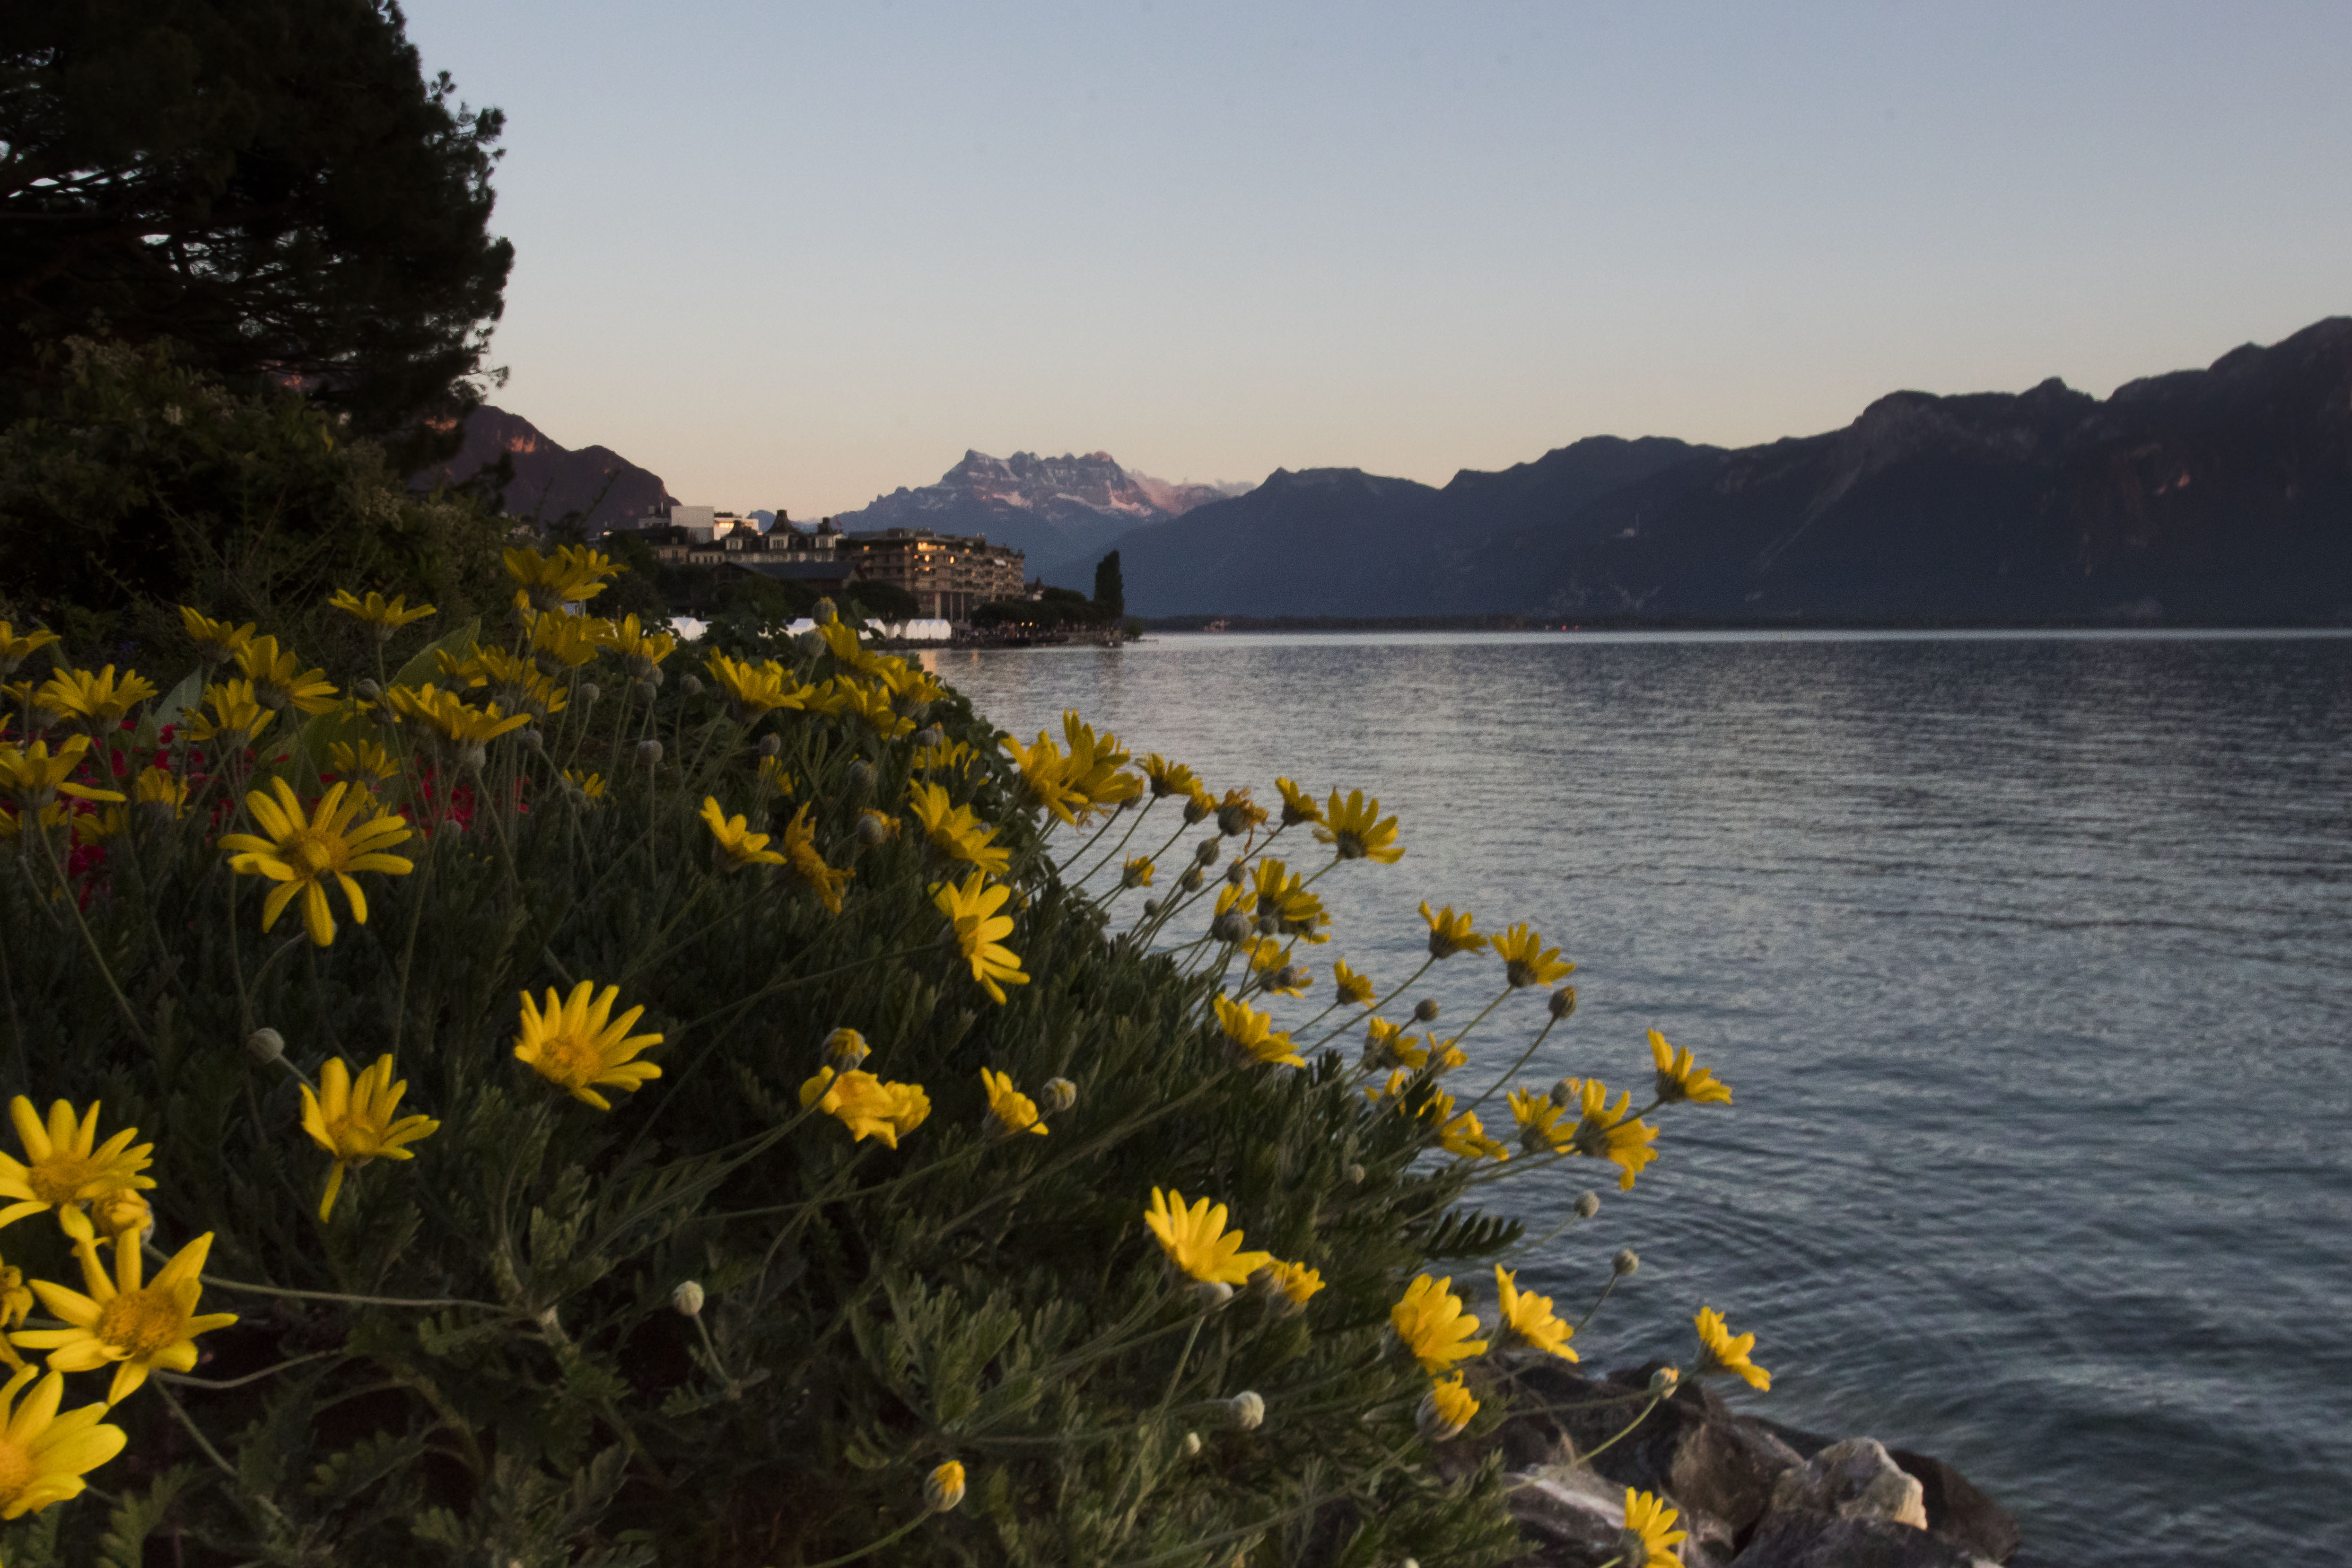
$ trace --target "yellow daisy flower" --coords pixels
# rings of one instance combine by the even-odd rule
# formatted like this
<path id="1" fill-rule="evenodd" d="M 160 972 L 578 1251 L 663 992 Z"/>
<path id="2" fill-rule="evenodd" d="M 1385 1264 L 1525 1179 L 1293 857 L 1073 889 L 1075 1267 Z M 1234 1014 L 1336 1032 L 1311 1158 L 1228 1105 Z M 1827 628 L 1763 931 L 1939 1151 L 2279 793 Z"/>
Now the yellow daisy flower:
<path id="1" fill-rule="evenodd" d="M 1318 840 L 1334 846 L 1339 859 L 1368 858 L 1389 865 L 1398 861 L 1404 849 L 1395 842 L 1398 836 L 1397 817 L 1379 818 L 1379 801 L 1366 797 L 1361 790 L 1352 791 L 1344 800 L 1335 788 L 1327 801 L 1325 823 L 1314 830 Z"/>
<path id="2" fill-rule="evenodd" d="M 926 1479 L 924 1490 L 925 1506 L 929 1512 L 945 1512 L 956 1509 L 964 1498 L 966 1488 L 965 1468 L 958 1461 L 949 1460 L 934 1468 Z"/>
<path id="3" fill-rule="evenodd" d="M 1027 802 L 1048 811 L 1064 823 L 1076 825 L 1078 810 L 1091 809 L 1084 792 L 1072 787 L 1068 778 L 1069 760 L 1041 731 L 1034 746 L 1025 747 L 1008 735 L 1000 743 L 1015 763 L 1023 777 Z"/>
<path id="4" fill-rule="evenodd" d="M 1682 1558 L 1674 1549 L 1687 1539 L 1687 1531 L 1674 1529 L 1679 1511 L 1666 1505 L 1663 1498 L 1628 1487 L 1624 1507 L 1625 1525 L 1617 1548 L 1624 1568 L 1680 1568 Z"/>
<path id="5" fill-rule="evenodd" d="M 62 1372 L 51 1369 L 19 1405 L 16 1397 L 37 1374 L 36 1368 L 22 1366 L 0 1391 L 0 1520 L 12 1521 L 76 1497 L 86 1489 L 82 1477 L 119 1455 L 128 1439 L 120 1427 L 100 1424 L 108 1407 L 102 1405 L 89 1405 L 59 1415 L 64 1383 Z"/>
<path id="6" fill-rule="evenodd" d="M 117 1366 L 106 1404 L 118 1404 L 142 1384 L 152 1369 L 186 1373 L 199 1359 L 194 1337 L 237 1322 L 235 1313 L 195 1314 L 202 1288 L 199 1276 L 214 1237 L 209 1232 L 194 1239 L 166 1263 L 152 1283 L 144 1283 L 141 1239 L 133 1231 L 115 1238 L 115 1274 L 110 1279 L 94 1246 L 79 1249 L 88 1296 L 43 1280 L 31 1286 L 48 1313 L 68 1326 L 58 1330 L 18 1331 L 10 1339 L 26 1349 L 46 1349 L 50 1370 L 68 1373 L 93 1370 L 110 1363 Z"/>
<path id="7" fill-rule="evenodd" d="M 647 1047 L 663 1042 L 662 1034 L 628 1035 L 646 1009 L 641 1005 L 631 1008 L 617 1020 L 607 1023 L 620 993 L 616 984 L 593 996 L 593 982 L 583 980 L 561 1003 L 553 987 L 548 989 L 543 1011 L 525 991 L 514 1055 L 546 1080 L 598 1110 L 610 1110 L 610 1102 L 595 1089 L 607 1086 L 634 1093 L 646 1080 L 662 1076 L 658 1065 L 634 1059 Z"/>
<path id="8" fill-rule="evenodd" d="M 1326 1288 L 1318 1270 L 1301 1264 L 1275 1259 L 1266 1264 L 1260 1272 L 1271 1289 L 1278 1290 L 1291 1309 L 1303 1308 L 1311 1297 Z"/>
<path id="9" fill-rule="evenodd" d="M 1262 1065 L 1285 1065 L 1302 1068 L 1306 1065 L 1287 1033 L 1273 1031 L 1271 1016 L 1219 994 L 1213 1000 L 1214 1014 L 1227 1040 L 1245 1058 Z"/>
<path id="10" fill-rule="evenodd" d="M 1439 1144 L 1444 1150 L 1464 1158 L 1487 1158 L 1502 1161 L 1509 1158 L 1507 1147 L 1486 1135 L 1480 1121 L 1473 1111 L 1465 1110 L 1443 1121 L 1439 1134 Z"/>
<path id="11" fill-rule="evenodd" d="M 110 728 L 119 723 L 132 705 L 158 695 L 155 685 L 134 671 L 127 671 L 118 682 L 112 664 L 97 672 L 79 668 L 58 670 L 38 689 L 33 699 L 35 705 L 62 718 L 72 719 L 91 729 Z"/>
<path id="12" fill-rule="evenodd" d="M 1514 1089 L 1507 1096 L 1519 1130 L 1522 1147 L 1530 1153 L 1562 1151 L 1570 1146 L 1574 1125 L 1561 1126 L 1563 1110 L 1547 1095 L 1536 1090 Z"/>
<path id="13" fill-rule="evenodd" d="M 1013 931 L 1013 919 L 997 912 L 1010 897 L 1011 888 L 988 883 L 983 873 L 975 870 L 960 885 L 941 883 L 931 888 L 934 905 L 952 922 L 953 937 L 961 955 L 971 963 L 973 975 L 995 1003 L 1005 1003 L 1004 985 L 1028 984 L 1031 977 L 1021 971 L 1019 956 L 1001 944 L 1001 939 Z"/>
<path id="14" fill-rule="evenodd" d="M 1268 813 L 1251 799 L 1251 791 L 1245 786 L 1237 786 L 1228 790 L 1217 807 L 1216 816 L 1220 831 L 1229 837 L 1239 837 L 1252 832 L 1267 819 Z"/>
<path id="15" fill-rule="evenodd" d="M 252 681 L 234 679 L 227 682 L 209 684 L 205 688 L 204 705 L 209 713 L 200 711 L 183 720 L 191 740 L 205 743 L 217 742 L 232 751 L 247 747 L 277 716 L 259 703 Z"/>
<path id="16" fill-rule="evenodd" d="M 856 873 L 852 869 L 832 868 L 815 847 L 813 826 L 808 822 L 811 805 L 805 802 L 789 821 L 784 831 L 784 853 L 791 872 L 814 891 L 829 913 L 839 914 L 845 888 Z"/>
<path id="17" fill-rule="evenodd" d="M 782 666 L 772 659 L 756 665 L 715 651 L 706 658 L 705 668 L 730 701 L 731 712 L 737 722 L 750 725 L 773 710 L 803 710 L 817 689 L 803 685 Z"/>
<path id="18" fill-rule="evenodd" d="M 299 661 L 291 649 L 281 651 L 274 635 L 250 638 L 236 649 L 235 658 L 241 672 L 252 684 L 255 700 L 274 712 L 289 705 L 305 713 L 317 714 L 335 707 L 336 688 L 326 680 L 323 668 L 301 669 Z"/>
<path id="19" fill-rule="evenodd" d="M 1190 1278 L 1203 1283 L 1245 1284 L 1253 1272 L 1276 1261 L 1269 1252 L 1242 1250 L 1243 1232 L 1226 1230 L 1227 1208 L 1202 1197 L 1187 1207 L 1181 1191 L 1154 1188 L 1145 1219 L 1171 1263 Z"/>
<path id="20" fill-rule="evenodd" d="M 278 883 L 264 902 L 262 931 L 267 933 L 290 901 L 301 897 L 305 927 L 317 947 L 331 945 L 337 930 L 324 889 L 330 875 L 340 885 L 355 922 L 365 924 L 369 912 L 364 892 L 351 873 L 362 870 L 404 876 L 415 869 L 411 860 L 382 852 L 413 836 L 400 817 L 381 812 L 374 798 L 363 790 L 353 794 L 346 782 L 330 786 L 313 813 L 306 814 L 293 789 L 281 776 L 270 779 L 277 799 L 256 790 L 247 795 L 247 809 L 266 837 L 248 834 L 224 835 L 217 843 L 232 853 L 229 867 L 239 874 L 261 876 Z M 380 813 L 357 821 L 362 812 Z"/>
<path id="21" fill-rule="evenodd" d="M 342 589 L 330 598 L 329 606 L 346 612 L 366 625 L 378 643 L 387 641 L 404 626 L 438 613 L 434 605 L 424 605 L 412 609 L 405 605 L 404 594 L 387 602 L 379 592 L 370 591 L 363 600 Z"/>
<path id="22" fill-rule="evenodd" d="M 139 773 L 134 782 L 132 798 L 136 804 L 154 807 L 162 815 L 175 820 L 184 815 L 189 794 L 189 787 L 185 780 L 161 766 L 149 766 Z"/>
<path id="23" fill-rule="evenodd" d="M 121 1189 L 94 1201 L 89 1206 L 89 1216 L 99 1237 L 112 1240 L 128 1231 L 136 1231 L 143 1241 L 152 1236 L 153 1218 L 152 1205 L 142 1193 L 129 1189 Z"/>
<path id="24" fill-rule="evenodd" d="M 1694 1320 L 1705 1352 L 1696 1375 L 1720 1372 L 1738 1376 L 1758 1391 L 1768 1391 L 1771 1385 L 1770 1373 L 1754 1364 L 1749 1356 L 1757 1340 L 1753 1332 L 1732 1337 L 1722 1315 L 1712 1308 L 1702 1310 Z"/>
<path id="25" fill-rule="evenodd" d="M 1432 957 L 1443 959 L 1461 952 L 1481 951 L 1488 945 L 1488 937 L 1472 931 L 1473 916 L 1467 911 L 1456 915 L 1449 904 L 1439 912 L 1433 914 L 1425 900 L 1420 906 L 1420 912 L 1430 928 L 1428 945 Z"/>
<path id="26" fill-rule="evenodd" d="M 1145 773 L 1150 795 L 1156 799 L 1191 795 L 1197 780 L 1189 766 L 1174 763 L 1156 753 L 1149 753 L 1138 763 Z"/>
<path id="27" fill-rule="evenodd" d="M 1449 1440 L 1465 1428 L 1477 1411 L 1479 1403 L 1468 1391 L 1459 1372 L 1433 1383 L 1417 1415 L 1417 1426 L 1426 1439 L 1435 1443 Z"/>
<path id="28" fill-rule="evenodd" d="M 1516 990 L 1540 984 L 1547 985 L 1574 972 L 1576 964 L 1560 961 L 1558 948 L 1544 949 L 1541 937 L 1528 923 L 1521 922 L 1491 939 L 1494 952 L 1506 962 L 1507 986 Z"/>
<path id="29" fill-rule="evenodd" d="M 1377 994 L 1377 988 L 1368 977 L 1355 971 L 1343 960 L 1334 964 L 1334 980 L 1339 1002 L 1346 1005 L 1360 1006 L 1370 1004 Z"/>
<path id="30" fill-rule="evenodd" d="M 1287 778 L 1277 778 L 1276 784 L 1282 799 L 1281 822 L 1286 826 L 1306 824 L 1324 826 L 1325 818 L 1323 809 L 1307 794 Z"/>
<path id="31" fill-rule="evenodd" d="M 121 1191 L 154 1187 L 154 1181 L 142 1173 L 150 1166 L 152 1143 L 131 1146 L 138 1130 L 126 1128 L 99 1146 L 95 1138 L 100 1105 L 94 1101 L 78 1120 L 71 1104 L 61 1099 L 52 1103 L 45 1128 L 29 1098 L 17 1094 L 7 1108 L 26 1159 L 23 1163 L 0 1153 L 0 1198 L 15 1200 L 0 1210 L 0 1227 L 50 1208 L 57 1209 L 60 1226 L 78 1239 L 90 1239 L 93 1233 L 81 1205 Z"/>
<path id="32" fill-rule="evenodd" d="M 583 601 L 604 590 L 605 579 L 616 575 L 624 568 L 590 547 L 561 545 L 551 557 L 530 548 L 509 548 L 503 552 L 503 563 L 510 577 L 519 584 L 530 605 L 542 612 L 555 612 L 565 603 Z"/>
<path id="33" fill-rule="evenodd" d="M 602 640 L 605 646 L 618 655 L 632 675 L 646 679 L 677 648 L 677 639 L 672 634 L 645 631 L 636 614 L 632 611 L 614 623 L 607 623 Z"/>
<path id="34" fill-rule="evenodd" d="M 1003 876 L 1010 866 L 1010 850 L 993 843 L 996 828 L 981 822 L 969 805 L 952 805 L 946 789 L 935 783 L 912 784 L 908 796 L 909 812 L 922 827 L 929 846 L 942 858 L 964 862 L 992 876 Z"/>
<path id="35" fill-rule="evenodd" d="M 1622 1093 L 1613 1108 L 1607 1105 L 1607 1087 L 1596 1078 L 1580 1080 L 1580 1121 L 1568 1141 L 1576 1154 L 1610 1161 L 1621 1166 L 1621 1190 L 1631 1190 L 1637 1173 L 1657 1156 L 1652 1145 L 1657 1135 L 1657 1129 L 1631 1116 L 1631 1092 Z"/>
<path id="36" fill-rule="evenodd" d="M 13 675 L 32 654 L 58 640 L 58 634 L 47 630 L 34 629 L 19 635 L 9 621 L 0 621 L 0 678 Z"/>
<path id="37" fill-rule="evenodd" d="M 1156 863 L 1150 857 L 1133 857 L 1124 862 L 1121 877 L 1121 887 L 1151 889 L 1156 873 Z"/>
<path id="38" fill-rule="evenodd" d="M 213 621 L 190 606 L 181 605 L 179 611 L 185 630 L 203 663 L 210 667 L 234 657 L 252 637 L 256 629 L 253 622 L 237 627 L 226 621 Z"/>
<path id="39" fill-rule="evenodd" d="M 982 1068 L 983 1087 L 989 1102 L 988 1123 L 991 1131 L 1007 1135 L 1027 1132 L 1045 1136 L 1048 1131 L 1033 1100 L 1015 1089 L 1009 1075 Z"/>
<path id="40" fill-rule="evenodd" d="M 1656 1097 L 1664 1102 L 1732 1103 L 1732 1091 L 1706 1068 L 1696 1067 L 1690 1049 L 1672 1047 L 1659 1031 L 1648 1030 L 1648 1037 L 1656 1068 Z"/>
<path id="41" fill-rule="evenodd" d="M 700 816 L 713 837 L 720 862 L 719 869 L 731 871 L 757 865 L 786 865 L 786 856 L 767 848 L 771 835 L 750 832 L 746 816 L 726 816 L 714 796 L 707 796 Z"/>
<path id="42" fill-rule="evenodd" d="M 329 765 L 335 773 L 366 777 L 380 783 L 395 775 L 402 770 L 400 761 L 386 748 L 373 740 L 354 742 L 331 742 L 329 747 Z"/>
<path id="43" fill-rule="evenodd" d="M 407 1085 L 393 1079 L 394 1058 L 387 1053 L 360 1074 L 355 1087 L 342 1058 L 331 1058 L 320 1069 L 319 1091 L 301 1086 L 302 1125 L 310 1137 L 334 1159 L 319 1211 L 321 1223 L 329 1219 L 347 1167 L 357 1170 L 377 1156 L 404 1161 L 415 1157 L 406 1146 L 437 1131 L 438 1121 L 419 1114 L 394 1119 Z"/>
<path id="44" fill-rule="evenodd" d="M 1465 1310 L 1461 1299 L 1450 1293 L 1450 1279 L 1434 1279 L 1423 1273 L 1409 1286 L 1403 1298 L 1391 1309 L 1391 1321 L 1402 1344 L 1413 1355 L 1424 1371 L 1435 1374 L 1457 1362 L 1486 1352 L 1488 1342 L 1469 1338 L 1479 1331 L 1477 1318 Z"/>
<path id="45" fill-rule="evenodd" d="M 22 1326 L 35 1302 L 32 1293 L 26 1286 L 21 1270 L 14 1266 L 0 1264 L 0 1333 Z M 1 1343 L 0 1353 L 13 1354 Z"/>
<path id="46" fill-rule="evenodd" d="M 1565 1343 L 1575 1331 L 1556 1315 L 1552 1299 L 1517 1289 L 1515 1272 L 1496 1267 L 1498 1298 L 1497 1342 L 1507 1343 L 1515 1341 L 1528 1347 L 1574 1363 L 1581 1358 Z"/>
<path id="47" fill-rule="evenodd" d="M 126 798 L 119 792 L 69 782 L 69 776 L 82 765 L 90 742 L 87 736 L 76 735 L 62 742 L 53 755 L 42 740 L 22 747 L 10 743 L 0 743 L 0 791 L 22 809 L 38 811 L 54 804 L 59 795 L 98 802 L 121 803 Z"/>
<path id="48" fill-rule="evenodd" d="M 562 774 L 565 781 L 576 787 L 586 799 L 592 802 L 602 801 L 605 792 L 605 782 L 601 773 L 583 773 L 567 768 Z"/>
<path id="49" fill-rule="evenodd" d="M 837 1118 L 854 1134 L 853 1142 L 862 1142 L 868 1136 L 877 1137 L 895 1151 L 898 1139 L 926 1121 L 931 1108 L 927 1094 L 919 1085 L 884 1082 L 872 1073 L 854 1069 L 841 1072 L 825 1066 L 801 1085 L 800 1103 Z"/>

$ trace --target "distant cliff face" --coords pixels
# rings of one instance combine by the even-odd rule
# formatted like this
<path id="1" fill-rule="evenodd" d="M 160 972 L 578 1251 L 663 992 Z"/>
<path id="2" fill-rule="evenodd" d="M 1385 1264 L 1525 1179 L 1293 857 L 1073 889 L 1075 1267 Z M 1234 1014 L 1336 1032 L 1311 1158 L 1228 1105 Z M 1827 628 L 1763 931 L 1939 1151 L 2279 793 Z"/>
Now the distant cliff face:
<path id="1" fill-rule="evenodd" d="M 1518 611 L 1549 617 L 1903 623 L 2104 622 L 2352 623 L 2352 319 L 2331 319 L 2269 348 L 2242 347 L 2210 366 L 2127 384 L 2104 402 L 2050 380 L 2026 393 L 1938 396 L 1906 391 L 1879 398 L 1845 429 L 1734 451 L 1655 441 L 1582 441 L 1498 475 L 1465 471 L 1442 490 L 1328 470 L 1311 490 L 1283 475 L 1244 500 L 1213 503 L 1119 540 L 1129 606 L 1141 614 L 1398 615 Z"/>
<path id="2" fill-rule="evenodd" d="M 1162 521 L 1248 489 L 1244 486 L 1176 485 L 1123 469 L 1107 452 L 1049 458 L 1024 452 L 1004 459 L 971 450 L 936 483 L 918 489 L 902 488 L 859 510 L 837 516 L 836 524 L 849 532 L 904 527 L 961 534 L 982 534 L 1025 552 L 1033 573 L 1065 563 L 1084 565 L 1087 573 L 1109 541 L 1139 525 Z"/>
<path id="3" fill-rule="evenodd" d="M 414 489 L 462 482 L 497 463 L 501 454 L 512 455 L 513 479 L 505 490 L 502 509 L 509 514 L 553 522 L 576 514 L 591 535 L 625 516 L 641 516 L 658 506 L 676 504 L 660 478 L 599 445 L 571 450 L 552 441 L 523 417 L 485 404 L 467 416 L 461 447 L 446 464 L 411 478 Z"/>

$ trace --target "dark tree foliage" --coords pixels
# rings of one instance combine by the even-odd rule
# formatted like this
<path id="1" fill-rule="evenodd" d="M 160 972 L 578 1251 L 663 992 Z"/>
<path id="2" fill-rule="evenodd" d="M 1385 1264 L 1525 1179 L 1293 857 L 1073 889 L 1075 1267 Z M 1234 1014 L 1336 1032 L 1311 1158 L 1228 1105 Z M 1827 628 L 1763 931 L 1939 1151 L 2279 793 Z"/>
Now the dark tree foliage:
<path id="1" fill-rule="evenodd" d="M 282 633 L 306 632 L 334 589 L 375 590 L 436 603 L 452 622 L 505 601 L 499 555 L 509 525 L 467 495 L 413 495 L 381 449 L 284 387 L 240 395 L 177 362 L 168 344 L 129 345 L 69 339 L 56 355 L 55 375 L 29 401 L 27 416 L 0 433 L 0 616 L 44 621 L 81 648 L 177 640 L 175 603 L 193 603 L 218 616 L 274 623 Z"/>
<path id="2" fill-rule="evenodd" d="M 488 232 L 500 112 L 458 105 L 447 73 L 427 79 L 392 0 L 17 0 L 0 7 L 0 424 L 19 416 L 48 342 L 94 328 L 132 342 L 169 337 L 184 346 L 191 364 L 247 390 L 267 378 L 299 384 L 362 435 L 404 434 L 403 465 L 456 439 L 455 421 L 472 405 L 513 252 Z"/>
<path id="3" fill-rule="evenodd" d="M 1124 591 L 1119 552 L 1112 550 L 1099 562 L 1096 572 L 1092 602 L 1106 621 L 1118 621 L 1125 616 Z"/>
<path id="4" fill-rule="evenodd" d="M 980 626 L 1030 627 L 1046 629 L 1102 624 L 1106 618 L 1095 603 L 1075 590 L 1048 585 L 1040 600 L 1013 599 L 992 601 L 981 605 L 972 613 L 971 623 Z"/>

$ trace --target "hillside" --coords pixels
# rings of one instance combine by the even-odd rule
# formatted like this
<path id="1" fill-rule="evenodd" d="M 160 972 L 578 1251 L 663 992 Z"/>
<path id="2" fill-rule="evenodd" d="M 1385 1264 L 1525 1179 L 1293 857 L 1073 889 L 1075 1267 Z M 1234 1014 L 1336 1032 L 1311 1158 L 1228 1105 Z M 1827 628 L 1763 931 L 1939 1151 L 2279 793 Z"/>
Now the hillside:
<path id="1" fill-rule="evenodd" d="M 1826 622 L 2334 622 L 2352 620 L 2352 318 L 2324 321 L 2273 346 L 2239 348 L 2208 367 L 2128 383 L 2104 402 L 2052 379 L 2022 394 L 1888 394 L 1843 430 L 1733 451 L 1655 440 L 1585 440 L 1502 473 L 1463 472 L 1442 489 L 1344 469 L 1276 475 L 1251 497 L 1210 504 L 1119 538 L 1129 606 L 1139 614 L 1408 615 L 1518 612 L 1549 617 Z"/>
<path id="2" fill-rule="evenodd" d="M 599 445 L 571 450 L 550 439 L 526 418 L 485 404 L 467 416 L 461 448 L 445 464 L 412 477 L 413 489 L 463 482 L 496 464 L 502 454 L 511 456 L 513 475 L 504 492 L 502 509 L 509 513 L 551 522 L 577 514 L 592 535 L 624 516 L 641 516 L 656 506 L 676 503 L 659 477 Z"/>

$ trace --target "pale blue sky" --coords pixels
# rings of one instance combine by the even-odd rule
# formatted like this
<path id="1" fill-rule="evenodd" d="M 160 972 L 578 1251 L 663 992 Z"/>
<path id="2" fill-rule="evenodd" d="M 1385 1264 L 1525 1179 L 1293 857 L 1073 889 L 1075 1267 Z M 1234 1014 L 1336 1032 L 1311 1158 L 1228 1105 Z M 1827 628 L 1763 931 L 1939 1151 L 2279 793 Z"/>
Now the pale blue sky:
<path id="1" fill-rule="evenodd" d="M 1258 479 L 1274 468 L 1348 465 L 1436 482 L 1604 432 L 1741 444 L 1842 426 L 1884 390 L 2018 390 L 2053 374 L 2094 393 L 2352 310 L 2352 5 L 2332 4 L 1743 5 L 785 5 L 740 0 L 409 0 L 410 30 L 427 64 L 509 115 L 496 224 L 520 253 L 495 350 L 513 381 L 496 399 L 572 447 L 601 442 L 659 473 L 688 501 L 814 516 L 934 479 L 966 450 L 1100 450 L 1164 479 Z"/>

